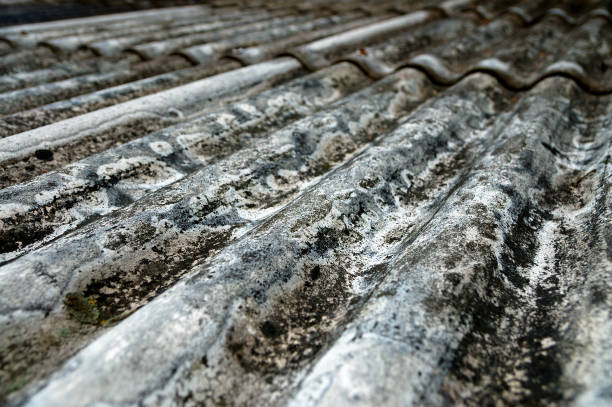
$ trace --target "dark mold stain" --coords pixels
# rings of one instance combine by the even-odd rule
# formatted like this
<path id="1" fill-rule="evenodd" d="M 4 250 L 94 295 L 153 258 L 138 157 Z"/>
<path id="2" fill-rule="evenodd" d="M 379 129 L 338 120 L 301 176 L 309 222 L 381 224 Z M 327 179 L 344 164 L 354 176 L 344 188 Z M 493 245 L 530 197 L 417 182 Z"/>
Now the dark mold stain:
<path id="1" fill-rule="evenodd" d="M 119 321 L 171 286 L 190 270 L 195 259 L 205 259 L 226 245 L 230 239 L 231 231 L 210 234 L 206 237 L 202 236 L 197 242 L 180 247 L 174 247 L 171 241 L 166 241 L 166 245 L 152 248 L 153 254 L 147 258 L 143 258 L 132 268 L 117 269 L 110 272 L 104 277 L 91 281 L 82 292 L 67 294 L 73 298 L 83 298 L 95 304 L 95 313 L 86 313 L 84 318 L 74 314 L 71 306 L 66 305 L 70 314 L 82 322 L 105 325 Z M 144 229 L 140 238 L 145 240 L 151 237 Z M 121 246 L 121 234 L 113 244 Z M 87 304 L 81 300 L 78 304 L 84 305 L 87 311 Z"/>
<path id="2" fill-rule="evenodd" d="M 503 233 L 504 248 L 500 257 L 502 272 L 512 284 L 518 288 L 522 288 L 529 283 L 528 278 L 521 274 L 519 268 L 526 268 L 533 265 L 533 260 L 539 246 L 537 235 L 538 231 L 542 226 L 544 221 L 551 218 L 550 214 L 538 208 L 531 203 L 523 200 L 511 187 L 499 186 L 512 200 L 512 205 L 511 212 L 516 214 L 516 220 L 509 231 Z"/>
<path id="3" fill-rule="evenodd" d="M 244 314 L 246 318 L 229 329 L 227 338 L 228 348 L 243 369 L 249 372 L 256 372 L 263 375 L 276 374 L 286 374 L 313 359 L 322 348 L 326 346 L 338 324 L 344 323 L 351 308 L 351 296 L 348 292 L 348 277 L 342 269 L 335 267 L 313 266 L 305 273 L 304 281 L 300 286 L 273 299 L 268 300 L 270 312 L 259 316 L 255 310 L 245 309 Z M 256 333 L 250 334 L 244 324 L 257 326 Z M 319 278 L 312 279 L 313 270 L 318 270 Z M 262 317 L 264 322 L 257 322 Z"/>
<path id="4" fill-rule="evenodd" d="M 49 161 L 53 160 L 53 153 L 51 150 L 45 149 L 37 149 L 34 154 L 37 159 L 45 161 Z"/>

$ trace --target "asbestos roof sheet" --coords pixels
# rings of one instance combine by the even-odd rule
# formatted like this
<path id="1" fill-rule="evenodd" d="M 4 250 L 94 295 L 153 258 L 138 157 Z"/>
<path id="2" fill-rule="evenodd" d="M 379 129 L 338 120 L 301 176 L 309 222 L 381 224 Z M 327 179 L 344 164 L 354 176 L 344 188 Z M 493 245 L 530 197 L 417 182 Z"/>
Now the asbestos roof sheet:
<path id="1" fill-rule="evenodd" d="M 608 1 L 346 1 L 326 2 L 217 0 L 156 9 L 155 4 L 110 2 L 104 10 L 73 8 L 69 0 L 48 3 L 52 22 L 28 13 L 35 3 L 16 1 L 14 12 L 24 24 L 0 26 L 0 402 L 9 406 L 244 405 L 248 406 L 565 405 L 612 405 L 612 175 L 612 4 Z"/>

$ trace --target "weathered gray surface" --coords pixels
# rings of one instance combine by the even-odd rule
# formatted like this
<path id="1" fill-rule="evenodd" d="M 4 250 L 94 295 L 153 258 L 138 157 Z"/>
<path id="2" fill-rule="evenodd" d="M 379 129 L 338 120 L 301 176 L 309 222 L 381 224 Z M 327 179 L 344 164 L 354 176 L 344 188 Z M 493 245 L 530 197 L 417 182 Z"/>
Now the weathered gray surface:
<path id="1" fill-rule="evenodd" d="M 0 118 L 0 252 L 0 401 L 9 405 L 49 406 L 266 405 L 314 406 L 361 405 L 612 405 L 612 241 L 610 191 L 612 115 L 609 74 L 611 41 L 609 3 L 592 1 L 413 2 L 389 1 L 287 2 L 216 0 L 208 5 L 170 9 L 170 18 L 156 10 L 144 13 L 145 26 L 131 13 L 0 29 L 0 36 L 18 48 L 0 56 L 6 115 Z M 84 75 L 114 78 L 87 86 Z M 131 48 L 150 61 L 123 52 Z"/>
<path id="2" fill-rule="evenodd" d="M 243 96 L 245 92 L 255 91 L 304 71 L 296 59 L 284 57 L 260 63 L 196 81 L 149 95 L 143 96 L 31 130 L 0 139 L 0 162 L 7 171 L 0 185 L 5 186 L 29 178 L 27 166 L 36 161 L 36 151 L 42 149 L 54 149 L 54 160 L 46 165 L 49 170 L 107 148 L 118 142 L 124 142 L 136 138 L 143 133 L 154 131 L 166 127 L 230 100 Z"/>
<path id="3" fill-rule="evenodd" d="M 2 248 L 2 262 L 26 252 L 30 243 L 40 244 L 55 238 L 60 234 L 140 198 L 145 194 L 167 185 L 204 166 L 215 162 L 260 138 L 268 136 L 270 131 L 311 113 L 371 81 L 356 67 L 347 63 L 337 65 L 272 89 L 214 112 L 202 115 L 191 120 L 68 165 L 58 172 L 50 172 L 26 184 L 7 188 L 1 192 L 4 210 L 0 212 L 0 217 L 5 225 L 2 237 L 9 245 Z"/>

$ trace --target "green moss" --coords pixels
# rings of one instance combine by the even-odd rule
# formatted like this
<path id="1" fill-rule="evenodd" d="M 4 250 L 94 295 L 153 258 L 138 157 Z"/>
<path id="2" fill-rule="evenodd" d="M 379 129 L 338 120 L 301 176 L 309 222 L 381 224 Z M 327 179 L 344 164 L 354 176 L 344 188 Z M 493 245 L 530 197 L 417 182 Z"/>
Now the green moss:
<path id="1" fill-rule="evenodd" d="M 96 302 L 93 298 L 87 298 L 79 293 L 71 293 L 66 295 L 66 298 L 64 302 L 69 313 L 80 322 L 90 324 L 96 324 L 99 322 L 100 314 Z"/>
<path id="2" fill-rule="evenodd" d="M 25 386 L 28 382 L 28 381 L 27 377 L 23 376 L 19 376 L 21 377 L 18 377 L 14 380 L 8 383 L 4 389 L 7 394 L 18 390 Z"/>
<path id="3" fill-rule="evenodd" d="M 62 337 L 60 338 L 65 338 L 71 336 L 72 332 L 68 329 L 59 329 L 57 332 L 57 336 Z"/>

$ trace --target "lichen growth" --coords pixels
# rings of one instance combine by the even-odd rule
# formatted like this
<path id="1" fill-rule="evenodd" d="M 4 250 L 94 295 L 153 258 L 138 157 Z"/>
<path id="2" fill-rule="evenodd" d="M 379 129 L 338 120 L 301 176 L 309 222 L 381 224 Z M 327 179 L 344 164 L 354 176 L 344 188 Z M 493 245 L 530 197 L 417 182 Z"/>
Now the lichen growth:
<path id="1" fill-rule="evenodd" d="M 94 298 L 86 297 L 79 293 L 68 293 L 64 302 L 67 309 L 71 316 L 83 323 L 92 324 L 96 324 L 99 322 L 100 314 Z"/>
<path id="2" fill-rule="evenodd" d="M 57 336 L 61 338 L 66 338 L 71 336 L 72 334 L 72 332 L 68 329 L 59 329 L 57 332 Z"/>
<path id="3" fill-rule="evenodd" d="M 5 386 L 4 391 L 3 393 L 7 394 L 18 390 L 24 387 L 28 382 L 28 378 L 25 376 L 21 376 L 11 381 Z"/>

